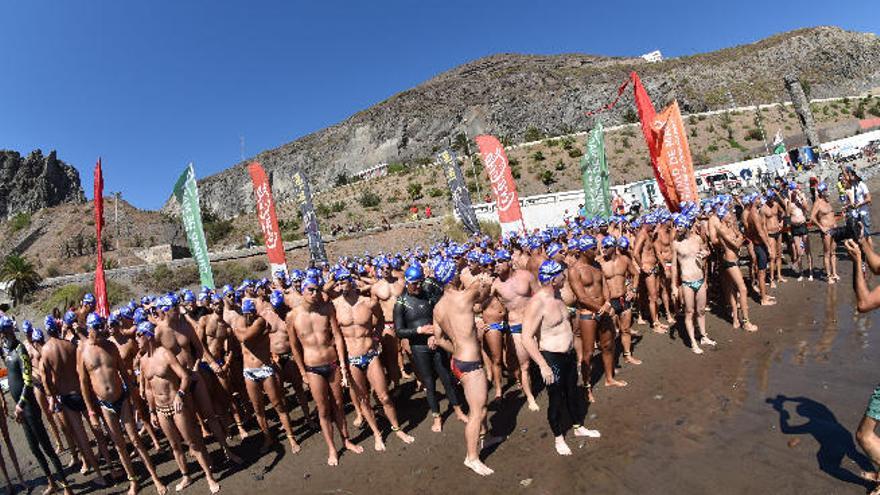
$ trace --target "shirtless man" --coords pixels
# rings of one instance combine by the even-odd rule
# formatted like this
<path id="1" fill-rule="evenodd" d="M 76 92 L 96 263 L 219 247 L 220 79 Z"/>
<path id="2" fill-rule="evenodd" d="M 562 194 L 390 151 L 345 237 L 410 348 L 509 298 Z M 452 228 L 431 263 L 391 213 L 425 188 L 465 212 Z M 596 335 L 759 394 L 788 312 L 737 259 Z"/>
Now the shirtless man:
<path id="1" fill-rule="evenodd" d="M 528 248 L 529 246 L 528 259 L 525 268 L 536 278 L 541 264 L 541 263 L 547 259 L 543 244 L 537 236 L 529 240 Z"/>
<path id="2" fill-rule="evenodd" d="M 232 452 L 226 441 L 226 433 L 213 406 L 210 391 L 199 374 L 200 361 L 206 355 L 204 347 L 189 319 L 181 315 L 177 296 L 170 293 L 158 299 L 155 309 L 156 338 L 159 343 L 174 354 L 183 367 L 195 375 L 190 379 L 191 386 L 187 393 L 191 393 L 196 407 L 196 412 L 219 444 L 227 459 L 237 465 L 241 462 L 240 458 Z M 211 359 L 209 366 L 216 373 L 220 368 L 215 361 Z"/>
<path id="3" fill-rule="evenodd" d="M 653 238 L 656 220 L 651 216 L 646 219 L 637 232 L 633 249 L 633 258 L 641 272 L 641 279 L 644 283 L 648 309 L 651 321 L 651 326 L 654 332 L 663 334 L 667 332 L 669 327 L 661 323 L 658 315 L 657 300 L 660 294 L 661 274 L 661 268 L 655 250 L 655 245 Z"/>
<path id="4" fill-rule="evenodd" d="M 611 314 L 620 332 L 620 338 L 624 360 L 628 363 L 636 365 L 642 364 L 642 361 L 632 356 L 632 336 L 630 332 L 632 324 L 632 305 L 639 279 L 639 268 L 629 255 L 629 240 L 625 237 L 615 238 L 609 235 L 602 239 L 603 256 L 599 260 L 608 294 L 608 301 L 612 310 Z"/>
<path id="5" fill-rule="evenodd" d="M 371 294 L 378 299 L 382 312 L 384 324 L 380 339 L 381 347 L 380 359 L 391 383 L 391 389 L 396 390 L 402 376 L 402 361 L 399 356 L 400 350 L 400 342 L 395 332 L 393 316 L 394 305 L 398 297 L 403 293 L 404 285 L 403 277 L 396 276 L 388 263 L 383 261 L 376 266 L 378 280 L 371 286 Z"/>
<path id="6" fill-rule="evenodd" d="M 725 205 L 720 205 L 716 210 L 715 218 L 719 220 L 716 229 L 717 241 L 716 248 L 720 250 L 721 258 L 719 267 L 723 275 L 728 291 L 729 302 L 731 306 L 733 327 L 738 328 L 742 327 L 746 331 L 752 332 L 757 331 L 758 327 L 749 321 L 748 293 L 739 264 L 739 250 L 745 240 L 737 226 L 735 217 Z"/>
<path id="7" fill-rule="evenodd" d="M 582 374 L 589 402 L 595 401 L 592 391 L 592 358 L 595 345 L 598 336 L 605 377 L 605 386 L 627 386 L 626 382 L 614 378 L 614 328 L 612 320 L 608 313 L 610 307 L 601 266 L 596 259 L 598 252 L 598 242 L 593 236 L 585 235 L 578 242 L 579 257 L 576 263 L 569 268 L 568 272 L 569 283 L 577 298 L 577 323 L 580 328 L 584 367 Z"/>
<path id="8" fill-rule="evenodd" d="M 132 408 L 128 399 L 128 395 L 133 386 L 128 383 L 128 374 L 121 369 L 122 361 L 116 346 L 108 341 L 100 335 L 103 331 L 104 321 L 99 315 L 92 313 L 87 318 L 85 330 L 88 334 L 81 344 L 77 358 L 77 369 L 79 374 L 81 391 L 93 425 L 98 425 L 98 412 L 94 404 L 99 404 L 102 416 L 127 474 L 130 484 L 128 494 L 135 495 L 139 489 L 136 476 L 125 438 L 125 434 L 140 456 L 151 477 L 159 495 L 166 494 L 166 486 L 161 482 L 145 447 L 139 438 Z"/>
<path id="9" fill-rule="evenodd" d="M 509 326 L 507 322 L 508 315 L 505 306 L 496 293 L 490 292 L 482 301 L 482 316 L 485 327 L 483 335 L 483 343 L 488 355 L 492 371 L 491 375 L 493 384 L 495 400 L 501 399 L 503 384 L 502 368 L 505 334 L 509 332 Z M 506 250 L 500 249 L 495 252 L 492 272 L 497 273 L 499 263 L 510 264 L 512 255 Z"/>
<path id="10" fill-rule="evenodd" d="M 243 425 L 241 408 L 235 394 L 244 395 L 245 391 L 236 389 L 236 383 L 230 376 L 232 363 L 234 359 L 232 347 L 235 340 L 231 329 L 223 318 L 223 301 L 221 296 L 217 294 L 211 294 L 208 306 L 208 312 L 199 319 L 197 330 L 197 335 L 202 343 L 205 350 L 206 359 L 211 360 L 215 363 L 215 376 L 220 385 L 220 390 L 212 390 L 212 395 L 216 395 L 216 399 L 224 403 L 229 404 L 240 438 L 243 439 L 249 436 Z"/>
<path id="11" fill-rule="evenodd" d="M 659 279 L 659 284 L 661 298 L 667 317 L 667 321 L 670 325 L 674 324 L 676 309 L 674 305 L 674 301 L 670 300 L 672 286 L 671 281 L 672 254 L 671 245 L 674 235 L 669 221 L 664 217 L 659 219 L 654 231 L 653 238 L 654 250 L 661 267 L 662 268 Z"/>
<path id="12" fill-rule="evenodd" d="M 300 350 L 291 348 L 286 324 L 283 318 L 286 314 L 286 308 L 284 304 L 284 295 L 282 291 L 275 289 L 270 296 L 271 309 L 267 309 L 261 315 L 266 321 L 270 328 L 269 336 L 272 358 L 279 371 L 279 379 L 282 389 L 282 397 L 284 393 L 284 382 L 291 383 L 293 387 L 295 396 L 303 413 L 303 418 L 310 427 L 316 426 L 312 421 L 308 405 L 308 401 L 303 388 L 303 378 L 305 371 Z"/>
<path id="13" fill-rule="evenodd" d="M 836 225 L 836 220 L 833 209 L 828 200 L 828 186 L 823 181 L 817 185 L 817 195 L 810 216 L 810 220 L 818 227 L 821 232 L 823 244 L 823 259 L 827 282 L 829 284 L 834 284 L 840 278 L 837 273 L 837 261 L 835 253 L 836 247 L 836 243 L 832 235 L 833 230 Z"/>
<path id="14" fill-rule="evenodd" d="M 83 424 L 83 416 L 87 411 L 85 402 L 81 393 L 79 371 L 77 365 L 77 348 L 71 341 L 60 339 L 60 324 L 50 315 L 45 318 L 46 341 L 42 348 L 40 366 L 50 410 L 59 414 L 63 430 L 67 432 L 71 449 L 71 453 L 74 457 L 78 448 L 83 461 L 83 469 L 94 470 L 95 474 L 94 482 L 100 486 L 105 486 L 106 482 L 97 458 L 92 449 Z M 98 428 L 92 428 L 97 440 L 97 445 L 105 459 L 109 462 L 112 458 L 107 450 L 107 441 L 99 424 Z"/>
<path id="15" fill-rule="evenodd" d="M 181 442 L 186 442 L 202 469 L 211 493 L 216 493 L 221 489 L 212 473 L 208 453 L 201 436 L 197 430 L 195 416 L 192 410 L 191 400 L 187 399 L 185 391 L 189 388 L 190 372 L 184 369 L 172 352 L 155 342 L 155 326 L 147 321 L 138 325 L 136 333 L 144 354 L 140 359 L 140 373 L 143 378 L 145 391 L 150 408 L 155 414 L 154 418 L 158 423 L 168 440 L 183 479 L 174 488 L 178 492 L 192 484 Z"/>
<path id="16" fill-rule="evenodd" d="M 302 303 L 287 314 L 286 321 L 292 349 L 301 345 L 306 376 L 317 408 L 322 433 L 328 448 L 328 466 L 338 466 L 338 456 L 333 437 L 333 428 L 334 422 L 340 434 L 347 450 L 356 453 L 363 453 L 363 448 L 351 442 L 344 412 L 342 387 L 348 383 L 347 367 L 339 365 L 345 362 L 345 341 L 340 330 L 332 303 L 326 300 L 317 279 L 307 278 L 302 283 Z"/>
<path id="17" fill-rule="evenodd" d="M 125 307 L 118 313 L 111 314 L 108 319 L 109 341 L 116 345 L 123 363 L 122 368 L 128 375 L 128 382 L 135 387 L 130 395 L 137 422 L 138 416 L 151 439 L 153 447 L 158 450 L 160 444 L 155 432 L 149 420 L 148 409 L 138 388 L 139 381 L 134 371 L 135 359 L 139 351 L 135 337 L 135 329 L 130 308 Z"/>
<path id="18" fill-rule="evenodd" d="M 757 271 L 757 280 L 753 280 L 753 285 L 756 281 L 761 305 L 767 306 L 776 304 L 775 299 L 767 293 L 766 280 L 766 272 L 770 260 L 774 254 L 770 250 L 773 245 L 766 229 L 764 217 L 760 211 L 764 199 L 756 192 L 745 202 L 747 207 L 743 214 L 746 235 L 751 242 L 755 253 L 755 264 Z"/>
<path id="19" fill-rule="evenodd" d="M 530 356 L 538 365 L 547 387 L 549 404 L 547 414 L 548 422 L 555 438 L 555 448 L 559 455 L 571 455 L 572 451 L 565 441 L 562 423 L 562 409 L 567 409 L 573 428 L 575 436 L 596 438 L 600 436 L 599 431 L 589 430 L 582 426 L 585 414 L 577 395 L 577 371 L 576 354 L 573 349 L 573 333 L 569 322 L 567 305 L 562 301 L 560 293 L 565 277 L 565 271 L 562 265 L 554 260 L 544 261 L 539 269 L 539 280 L 542 286 L 531 299 L 525 309 L 523 325 L 522 341 Z"/>
<path id="20" fill-rule="evenodd" d="M 703 353 L 695 338 L 694 320 L 695 312 L 700 333 L 702 337 L 699 344 L 713 346 L 717 344 L 708 337 L 705 321 L 707 284 L 704 275 L 703 266 L 709 253 L 699 235 L 692 230 L 692 222 L 682 214 L 674 219 L 676 230 L 676 239 L 673 243 L 673 263 L 672 267 L 673 283 L 673 296 L 677 299 L 683 300 L 684 306 L 685 327 L 689 338 L 692 351 L 697 354 Z"/>
<path id="21" fill-rule="evenodd" d="M 267 396 L 278 415 L 287 436 L 292 453 L 298 453 L 301 449 L 295 438 L 280 383 L 275 376 L 275 369 L 271 365 L 272 361 L 269 332 L 283 331 L 283 328 L 269 326 L 264 318 L 257 314 L 257 306 L 252 299 L 244 298 L 241 304 L 241 313 L 236 312 L 228 303 L 224 309 L 224 319 L 230 326 L 235 336 L 241 344 L 243 353 L 243 371 L 247 393 L 253 406 L 257 422 L 264 436 L 261 452 L 266 453 L 276 442 L 269 430 L 266 417 L 263 393 Z"/>
<path id="22" fill-rule="evenodd" d="M 65 450 L 63 446 L 55 416 L 49 407 L 43 382 L 41 368 L 42 352 L 42 348 L 45 342 L 45 334 L 41 329 L 33 327 L 32 323 L 28 320 L 24 320 L 22 324 L 22 332 L 25 336 L 24 344 L 30 357 L 32 365 L 33 391 L 38 404 L 42 412 L 45 416 L 45 422 L 49 424 L 49 429 L 55 442 L 55 451 L 60 452 Z"/>
<path id="23" fill-rule="evenodd" d="M 510 262 L 499 260 L 496 264 L 496 273 L 497 277 L 493 282 L 489 293 L 500 300 L 507 311 L 509 329 L 518 365 L 514 372 L 519 380 L 527 401 L 529 410 L 536 411 L 540 409 L 536 401 L 532 390 L 529 369 L 531 361 L 527 352 L 522 346 L 521 339 L 523 311 L 537 286 L 536 279 L 529 270 L 525 269 L 512 270 Z"/>
<path id="24" fill-rule="evenodd" d="M 806 197 L 801 190 L 797 188 L 796 184 L 792 182 L 789 187 L 789 196 L 786 202 L 786 209 L 787 213 L 790 218 L 792 243 L 791 247 L 792 255 L 792 266 L 796 265 L 798 273 L 798 281 L 802 281 L 804 277 L 804 273 L 803 262 L 805 257 L 808 262 L 808 280 L 813 281 L 813 261 L 807 225 L 806 213 L 808 209 Z"/>
<path id="25" fill-rule="evenodd" d="M 374 335 L 378 334 L 373 327 L 373 323 L 382 319 L 382 311 L 376 296 L 367 296 L 360 293 L 353 281 L 351 273 L 342 267 L 334 273 L 340 295 L 333 302 L 338 323 L 345 341 L 348 369 L 352 379 L 350 385 L 360 406 L 361 411 L 373 433 L 375 450 L 384 451 L 385 447 L 377 421 L 370 403 L 370 388 L 375 392 L 391 425 L 392 432 L 406 443 L 412 443 L 414 439 L 400 429 L 395 408 L 389 396 L 385 374 L 381 361 L 376 359 L 379 355 Z"/>
<path id="26" fill-rule="evenodd" d="M 771 189 L 767 192 L 765 204 L 760 209 L 760 214 L 764 217 L 764 222 L 770 242 L 769 248 L 773 255 L 770 259 L 770 270 L 771 288 L 776 288 L 776 281 L 783 282 L 787 281 L 782 276 L 782 244 L 781 231 L 782 227 L 781 218 L 783 211 L 779 201 L 779 198 L 775 190 Z"/>
<path id="27" fill-rule="evenodd" d="M 482 476 L 490 475 L 494 472 L 479 459 L 480 434 L 486 414 L 486 407 L 488 387 L 474 320 L 473 305 L 480 295 L 481 280 L 466 288 L 462 284 L 454 260 L 443 259 L 435 267 L 435 278 L 444 288 L 443 295 L 434 308 L 435 333 L 434 338 L 437 344 L 445 347 L 452 352 L 451 367 L 453 373 L 463 386 L 465 397 L 469 407 L 468 418 L 465 428 L 466 457 L 464 461 L 465 466 Z M 448 346 L 450 340 L 452 345 Z"/>

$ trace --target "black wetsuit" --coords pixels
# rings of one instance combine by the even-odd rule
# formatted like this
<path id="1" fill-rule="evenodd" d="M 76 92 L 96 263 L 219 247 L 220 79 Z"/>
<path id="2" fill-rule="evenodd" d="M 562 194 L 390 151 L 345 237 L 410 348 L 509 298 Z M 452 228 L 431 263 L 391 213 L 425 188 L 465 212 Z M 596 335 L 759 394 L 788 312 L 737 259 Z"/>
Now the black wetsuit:
<path id="1" fill-rule="evenodd" d="M 408 339 L 417 373 L 421 382 L 426 387 L 426 397 L 433 414 L 439 415 L 440 411 L 435 389 L 437 377 L 441 379 L 447 398 L 452 406 L 458 406 L 460 402 L 453 381 L 449 367 L 450 359 L 448 353 L 441 348 L 431 349 L 427 344 L 429 336 L 417 333 L 419 326 L 433 324 L 433 310 L 442 295 L 442 289 L 434 279 L 428 277 L 422 284 L 422 290 L 417 296 L 406 291 L 396 300 L 393 313 L 395 329 L 398 337 L 402 339 Z"/>
<path id="2" fill-rule="evenodd" d="M 43 423 L 42 414 L 33 392 L 32 369 L 30 357 L 23 343 L 19 342 L 13 350 L 6 350 L 5 363 L 7 370 L 9 392 L 12 398 L 23 410 L 21 425 L 29 447 L 41 468 L 47 478 L 53 477 L 58 482 L 66 483 L 63 467 L 51 443 Z M 47 462 L 46 457 L 51 461 L 55 471 L 54 477 L 50 472 Z"/>

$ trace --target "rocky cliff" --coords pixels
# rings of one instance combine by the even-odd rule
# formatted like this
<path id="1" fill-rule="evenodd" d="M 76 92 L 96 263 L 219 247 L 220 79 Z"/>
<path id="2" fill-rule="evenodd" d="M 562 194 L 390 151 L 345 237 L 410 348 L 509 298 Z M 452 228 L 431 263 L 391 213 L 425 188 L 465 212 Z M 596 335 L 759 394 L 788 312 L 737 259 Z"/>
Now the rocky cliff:
<path id="1" fill-rule="evenodd" d="M 831 27 L 819 27 L 783 33 L 754 43 L 709 53 L 649 63 L 637 58 L 620 58 L 573 54 L 546 56 L 506 54 L 482 58 L 444 73 L 354 115 L 344 121 L 248 159 L 260 161 L 271 175 L 276 201 L 291 199 L 291 170 L 296 166 L 305 167 L 317 189 L 326 188 L 340 172 L 354 173 L 382 162 L 423 161 L 461 132 L 470 137 L 489 132 L 511 143 L 522 141 L 530 126 L 550 136 L 589 128 L 592 123 L 586 112 L 609 103 L 631 70 L 637 71 L 658 108 L 675 98 L 685 113 L 758 103 L 769 103 L 787 100 L 783 76 L 795 72 L 805 84 L 812 99 L 855 94 L 880 85 L 880 41 L 875 34 L 854 33 Z M 225 218 L 254 208 L 252 189 L 244 162 L 200 181 L 202 206 Z M 633 118 L 632 92 L 628 92 L 614 110 L 604 115 L 606 126 Z M 165 208 L 170 212 L 176 208 L 169 202 Z"/>
<path id="2" fill-rule="evenodd" d="M 58 159 L 54 150 L 45 157 L 39 149 L 33 151 L 24 158 L 16 151 L 0 150 L 0 217 L 9 218 L 19 213 L 33 213 L 43 208 L 55 206 L 66 203 L 83 203 L 85 199 L 78 172 L 75 168 Z"/>

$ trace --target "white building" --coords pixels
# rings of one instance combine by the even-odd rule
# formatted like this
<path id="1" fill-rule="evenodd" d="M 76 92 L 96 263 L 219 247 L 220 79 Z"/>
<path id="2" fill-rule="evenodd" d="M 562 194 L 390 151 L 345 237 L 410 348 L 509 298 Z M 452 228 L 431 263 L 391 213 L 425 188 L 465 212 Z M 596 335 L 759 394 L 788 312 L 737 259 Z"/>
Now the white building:
<path id="1" fill-rule="evenodd" d="M 651 63 L 661 62 L 664 59 L 660 50 L 656 50 L 642 55 L 639 57 Z"/>

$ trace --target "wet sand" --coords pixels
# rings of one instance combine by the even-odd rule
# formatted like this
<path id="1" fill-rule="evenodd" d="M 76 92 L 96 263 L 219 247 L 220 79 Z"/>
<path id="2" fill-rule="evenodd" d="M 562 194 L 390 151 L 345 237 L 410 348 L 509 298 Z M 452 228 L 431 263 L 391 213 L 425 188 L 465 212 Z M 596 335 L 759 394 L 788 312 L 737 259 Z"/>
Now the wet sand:
<path id="1" fill-rule="evenodd" d="M 319 433 L 305 434 L 298 409 L 294 414 L 303 451 L 296 456 L 286 452 L 257 457 L 261 438 L 256 434 L 243 443 L 232 442 L 247 464 L 239 469 L 221 471 L 222 493 L 447 493 L 675 493 L 865 493 L 865 487 L 854 475 L 870 464 L 856 449 L 853 436 L 871 391 L 880 378 L 874 364 L 876 315 L 855 315 L 850 279 L 851 263 L 842 257 L 839 266 L 842 284 L 788 281 L 775 291 L 780 305 L 765 308 L 752 303 L 752 321 L 761 327 L 755 335 L 735 330 L 713 313 L 709 315 L 709 333 L 719 344 L 701 356 L 693 355 L 680 338 L 653 334 L 644 326 L 637 326 L 643 335 L 634 352 L 645 364 L 620 368 L 619 376 L 631 385 L 622 389 L 606 389 L 600 382 L 595 389 L 597 402 L 589 408 L 587 426 L 601 430 L 603 438 L 586 441 L 567 436 L 575 454 L 567 459 L 556 455 L 544 412 L 529 412 L 520 393 L 508 390 L 502 407 L 490 407 L 490 420 L 496 433 L 507 435 L 507 440 L 484 455 L 484 461 L 497 472 L 489 478 L 480 478 L 464 468 L 463 424 L 449 418 L 442 434 L 433 434 L 423 393 L 409 397 L 413 384 L 404 385 L 404 396 L 397 401 L 403 425 L 417 440 L 407 447 L 394 437 L 386 437 L 387 453 L 373 452 L 371 438 L 364 430 L 355 440 L 366 449 L 361 455 L 342 453 L 338 468 L 326 467 L 326 449 Z M 177 467 L 167 452 L 157 458 L 160 473 L 173 494 Z M 29 478 L 38 474 L 17 425 L 11 424 L 23 465 L 29 465 Z M 201 473 L 184 493 L 209 493 Z M 77 473 L 76 492 L 93 490 Z M 142 469 L 143 493 L 156 493 Z M 125 493 L 126 483 L 101 493 Z M 546 393 L 540 392 L 538 400 L 546 408 Z M 190 469 L 197 474 L 197 464 L 190 462 Z M 790 416 L 781 416 L 779 406 Z"/>

